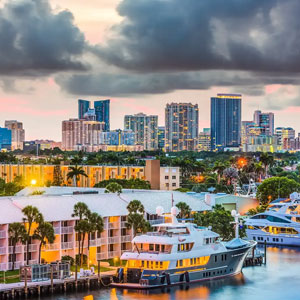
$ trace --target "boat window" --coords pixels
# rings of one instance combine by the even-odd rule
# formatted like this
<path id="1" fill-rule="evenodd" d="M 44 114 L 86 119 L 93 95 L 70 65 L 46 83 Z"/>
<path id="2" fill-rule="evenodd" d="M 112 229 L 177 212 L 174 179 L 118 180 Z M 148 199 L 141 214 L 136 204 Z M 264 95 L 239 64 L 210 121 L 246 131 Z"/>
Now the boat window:
<path id="1" fill-rule="evenodd" d="M 250 218 L 251 219 L 266 219 L 267 217 L 267 215 L 256 215 Z"/>
<path id="2" fill-rule="evenodd" d="M 177 248 L 178 252 L 190 251 L 193 247 L 194 243 L 184 243 L 182 244 L 178 244 Z"/>
<path id="3" fill-rule="evenodd" d="M 149 244 L 149 250 L 152 251 L 154 250 L 154 244 Z"/>
<path id="4" fill-rule="evenodd" d="M 267 220 L 271 222 L 275 222 L 286 223 L 290 223 L 290 221 L 274 216 L 267 216 Z"/>
<path id="5" fill-rule="evenodd" d="M 160 245 L 159 244 L 155 244 L 155 251 L 159 252 L 160 248 Z"/>

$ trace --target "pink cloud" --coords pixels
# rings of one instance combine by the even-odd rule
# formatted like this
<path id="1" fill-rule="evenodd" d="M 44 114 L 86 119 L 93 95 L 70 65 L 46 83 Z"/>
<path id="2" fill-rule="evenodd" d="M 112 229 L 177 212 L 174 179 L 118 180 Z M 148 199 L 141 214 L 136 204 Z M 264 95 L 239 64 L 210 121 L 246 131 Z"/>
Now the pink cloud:
<path id="1" fill-rule="evenodd" d="M 265 90 L 266 94 L 271 94 L 276 92 L 283 86 L 280 84 L 270 84 L 272 85 L 267 85 L 265 86 Z"/>
<path id="2" fill-rule="evenodd" d="M 157 114 L 157 110 L 148 106 L 137 104 L 138 100 L 132 99 L 125 99 L 119 100 L 115 99 L 111 102 L 119 103 L 118 104 L 126 108 L 128 108 L 132 109 L 134 113 L 142 112 L 146 114 Z"/>

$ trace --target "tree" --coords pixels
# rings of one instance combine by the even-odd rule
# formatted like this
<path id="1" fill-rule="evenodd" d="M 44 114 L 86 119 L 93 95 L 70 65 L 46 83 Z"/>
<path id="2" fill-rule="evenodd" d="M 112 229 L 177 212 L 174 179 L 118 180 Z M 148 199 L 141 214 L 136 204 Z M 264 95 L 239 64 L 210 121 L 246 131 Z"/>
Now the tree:
<path id="1" fill-rule="evenodd" d="M 72 167 L 74 166 L 69 167 L 69 172 L 67 174 L 67 178 L 68 180 L 71 179 L 75 181 L 75 186 L 77 187 L 78 182 L 80 178 L 80 176 L 88 177 L 88 176 L 85 172 L 82 167 L 78 167 L 76 164 L 76 166 Z"/>
<path id="2" fill-rule="evenodd" d="M 24 224 L 16 222 L 14 223 L 9 224 L 9 230 L 8 228 L 9 237 L 11 244 L 13 248 L 12 255 L 12 270 L 14 270 L 16 258 L 16 246 L 19 242 L 23 244 L 25 242 L 26 238 L 26 230 Z"/>
<path id="3" fill-rule="evenodd" d="M 226 168 L 226 166 L 223 162 L 217 161 L 214 163 L 213 170 L 213 171 L 217 172 L 218 176 L 218 184 L 220 183 L 221 177 L 223 173 Z"/>
<path id="4" fill-rule="evenodd" d="M 106 186 L 105 193 L 117 193 L 119 195 L 121 192 L 122 194 L 122 186 L 120 184 L 113 182 L 111 183 Z"/>
<path id="5" fill-rule="evenodd" d="M 26 262 L 28 266 L 29 260 L 29 245 L 31 238 L 33 235 L 32 231 L 32 227 L 33 223 L 35 223 L 39 224 L 43 222 L 43 217 L 41 213 L 39 211 L 37 207 L 32 206 L 28 205 L 30 206 L 27 206 L 22 209 L 22 213 L 24 214 L 23 222 L 26 229 L 26 247 L 27 245 L 26 254 Z"/>
<path id="6" fill-rule="evenodd" d="M 247 215 L 251 216 L 256 215 L 256 214 L 265 212 L 266 208 L 267 210 L 268 205 L 261 205 L 259 206 L 255 207 L 257 208 L 252 208 L 248 210 Z"/>
<path id="7" fill-rule="evenodd" d="M 237 169 L 236 169 L 232 167 L 228 167 L 230 168 L 226 168 L 223 172 L 223 175 L 228 179 L 228 183 L 226 184 L 230 185 L 232 184 L 232 180 L 238 178 L 238 173 Z"/>
<path id="8" fill-rule="evenodd" d="M 127 229 L 133 229 L 133 233 L 135 237 L 138 232 L 139 232 L 143 233 L 148 231 L 150 227 L 150 224 L 144 218 L 145 209 L 141 202 L 138 200 L 133 200 L 128 204 L 127 208 L 128 212 L 129 212 L 126 224 Z"/>
<path id="9" fill-rule="evenodd" d="M 40 264 L 41 262 L 41 252 L 42 246 L 46 245 L 47 242 L 51 244 L 55 241 L 55 234 L 53 226 L 50 223 L 46 222 L 40 222 L 38 226 L 34 233 L 33 238 L 40 241 L 39 250 L 39 258 L 38 260 Z"/>
<path id="10" fill-rule="evenodd" d="M 265 170 L 265 174 L 267 178 L 268 175 L 268 168 L 274 164 L 274 159 L 273 155 L 271 155 L 267 153 L 262 153 L 261 157 L 260 155 L 260 160 L 264 166 Z"/>
<path id="11" fill-rule="evenodd" d="M 180 219 L 189 218 L 191 213 L 191 208 L 184 202 L 180 202 L 176 204 L 176 207 L 180 210 L 178 216 Z"/>
<path id="12" fill-rule="evenodd" d="M 61 170 L 60 165 L 56 165 L 54 166 L 53 177 L 53 183 L 52 181 L 53 186 L 61 186 L 63 182 L 63 179 Z"/>
<path id="13" fill-rule="evenodd" d="M 300 190 L 300 184 L 295 181 L 296 180 L 286 178 L 284 177 L 270 177 L 272 178 L 265 179 L 258 187 L 256 196 L 260 200 L 260 204 L 264 205 L 269 203 L 269 202 L 278 198 L 284 198 L 289 197 L 290 194 L 294 192 L 299 192 Z"/>
<path id="14" fill-rule="evenodd" d="M 86 235 L 89 231 L 89 224 L 87 220 L 86 219 L 82 219 L 77 222 L 74 228 L 75 230 L 78 234 L 78 249 L 79 261 L 79 265 L 81 266 L 83 262 L 83 252 L 85 237 Z"/>

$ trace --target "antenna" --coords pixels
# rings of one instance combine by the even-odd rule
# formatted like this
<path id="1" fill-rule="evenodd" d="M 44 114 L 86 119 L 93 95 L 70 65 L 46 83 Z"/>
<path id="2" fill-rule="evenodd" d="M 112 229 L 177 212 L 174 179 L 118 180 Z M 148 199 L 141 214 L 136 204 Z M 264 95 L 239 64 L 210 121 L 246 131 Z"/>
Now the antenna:
<path id="1" fill-rule="evenodd" d="M 240 214 L 235 210 L 232 210 L 231 213 L 232 217 L 236 220 L 235 221 L 231 223 L 235 224 L 235 237 L 238 238 L 239 238 L 239 218 Z"/>

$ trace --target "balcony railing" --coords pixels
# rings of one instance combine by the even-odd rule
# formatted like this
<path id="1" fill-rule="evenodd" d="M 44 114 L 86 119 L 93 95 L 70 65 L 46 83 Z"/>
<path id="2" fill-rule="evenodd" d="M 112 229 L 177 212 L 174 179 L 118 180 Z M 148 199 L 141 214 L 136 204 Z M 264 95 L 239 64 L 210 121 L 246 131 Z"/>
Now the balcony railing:
<path id="1" fill-rule="evenodd" d="M 60 249 L 60 245 L 57 243 L 55 244 L 46 244 L 43 249 L 46 251 L 55 251 Z"/>
<path id="2" fill-rule="evenodd" d="M 132 236 L 131 235 L 127 235 L 125 236 L 121 236 L 121 241 L 122 243 L 127 242 L 131 242 L 132 238 Z"/>
<path id="3" fill-rule="evenodd" d="M 108 229 L 119 229 L 120 227 L 120 223 L 118 222 L 111 222 L 113 223 L 108 223 Z"/>
<path id="4" fill-rule="evenodd" d="M 110 237 L 108 238 L 108 242 L 109 244 L 113 244 L 120 243 L 120 236 L 116 236 L 118 237 Z"/>
<path id="5" fill-rule="evenodd" d="M 20 253 L 24 252 L 22 250 L 23 246 L 21 245 L 17 245 L 15 249 L 15 254 Z M 13 246 L 9 246 L 8 249 L 8 253 L 11 254 L 13 253 Z"/>
<path id="6" fill-rule="evenodd" d="M 108 258 L 107 252 L 103 253 L 98 253 L 96 256 L 97 260 L 103 260 Z"/>
<path id="7" fill-rule="evenodd" d="M 25 264 L 21 261 L 16 261 L 14 264 L 14 269 L 21 269 L 19 268 Z M 10 262 L 8 264 L 8 268 L 10 271 L 13 267 L 13 264 L 14 263 Z"/>
<path id="8" fill-rule="evenodd" d="M 122 221 L 121 224 L 121 228 L 126 228 L 126 224 L 127 222 L 126 221 Z"/>
<path id="9" fill-rule="evenodd" d="M 6 254 L 7 252 L 7 247 L 0 247 L 0 256 L 2 254 Z"/>
<path id="10" fill-rule="evenodd" d="M 65 227 L 61 227 L 61 234 L 69 234 L 73 233 L 74 229 L 74 227 L 72 226 L 69 226 Z"/>
<path id="11" fill-rule="evenodd" d="M 108 253 L 108 258 L 120 257 L 120 251 L 111 251 L 109 252 Z"/>
<path id="12" fill-rule="evenodd" d="M 60 227 L 54 227 L 54 233 L 56 234 L 60 234 L 61 232 Z"/>
<path id="13" fill-rule="evenodd" d="M 68 249 L 73 249 L 74 247 L 74 246 L 73 242 L 64 242 L 62 243 L 61 244 L 61 249 L 65 250 Z"/>
<path id="14" fill-rule="evenodd" d="M 7 234 L 8 233 L 4 230 L 1 230 L 0 233 L 0 238 L 6 238 Z"/>
<path id="15" fill-rule="evenodd" d="M 4 271 L 7 270 L 7 264 L 5 263 L 0 263 L 0 271 Z"/>
<path id="16" fill-rule="evenodd" d="M 34 252 L 38 250 L 38 245 L 36 244 L 30 244 L 29 247 L 29 252 Z M 24 252 L 27 252 L 27 247 L 25 244 L 24 248 Z"/>
<path id="17" fill-rule="evenodd" d="M 38 261 L 36 260 L 29 260 L 29 265 L 39 264 L 38 263 Z"/>
<path id="18" fill-rule="evenodd" d="M 98 238 L 100 239 L 92 240 L 90 242 L 90 246 L 94 247 L 95 246 L 100 246 L 104 244 L 107 244 L 107 238 Z"/>

